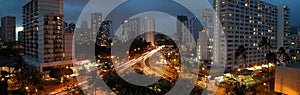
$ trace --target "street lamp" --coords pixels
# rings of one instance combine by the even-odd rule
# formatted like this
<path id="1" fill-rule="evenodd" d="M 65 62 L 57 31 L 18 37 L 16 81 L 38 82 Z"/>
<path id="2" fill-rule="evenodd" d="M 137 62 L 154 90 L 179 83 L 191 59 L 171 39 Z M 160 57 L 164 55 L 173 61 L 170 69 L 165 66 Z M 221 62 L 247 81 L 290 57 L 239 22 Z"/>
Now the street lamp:
<path id="1" fill-rule="evenodd" d="M 29 93 L 30 91 L 28 86 L 26 86 L 25 89 L 27 93 L 27 95 L 31 95 Z"/>
<path id="2" fill-rule="evenodd" d="M 264 83 L 262 84 L 265 86 L 268 84 Z"/>
<path id="3" fill-rule="evenodd" d="M 203 72 L 205 69 L 203 66 L 202 68 Z"/>

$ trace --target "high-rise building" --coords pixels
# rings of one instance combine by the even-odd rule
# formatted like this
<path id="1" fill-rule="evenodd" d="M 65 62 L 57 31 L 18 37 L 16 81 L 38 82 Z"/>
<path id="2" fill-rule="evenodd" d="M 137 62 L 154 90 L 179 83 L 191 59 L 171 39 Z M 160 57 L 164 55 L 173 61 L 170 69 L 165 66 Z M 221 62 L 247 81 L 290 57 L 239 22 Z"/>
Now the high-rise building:
<path id="1" fill-rule="evenodd" d="M 88 26 L 88 22 L 84 20 L 83 20 L 80 27 L 81 29 L 88 30 L 89 29 Z"/>
<path id="2" fill-rule="evenodd" d="M 293 25 L 290 29 L 290 33 L 292 34 L 296 34 L 300 36 L 300 27 L 294 26 Z"/>
<path id="3" fill-rule="evenodd" d="M 99 29 L 100 25 L 101 27 L 102 19 L 102 13 L 95 12 L 91 14 L 91 25 L 92 31 L 95 35 L 96 33 Z"/>
<path id="4" fill-rule="evenodd" d="M 154 40 L 154 36 L 153 32 L 155 29 L 155 19 L 147 17 L 139 17 L 135 18 L 132 18 L 127 20 L 123 22 L 122 27 L 123 30 L 122 31 L 123 35 L 127 36 L 126 37 L 122 39 L 128 40 L 130 39 L 134 39 L 138 36 L 142 35 L 142 33 L 147 33 L 146 37 L 145 38 L 148 42 L 152 42 L 153 44 Z"/>
<path id="5" fill-rule="evenodd" d="M 213 20 L 212 22 L 213 16 L 213 10 L 211 9 L 203 9 L 202 12 L 202 16 L 203 20 L 201 21 L 204 21 L 203 26 L 203 27 L 199 33 L 199 38 L 197 40 L 197 54 L 199 59 L 203 61 L 206 60 L 212 60 L 213 54 L 213 35 L 214 31 L 213 26 Z"/>
<path id="6" fill-rule="evenodd" d="M 287 49 L 288 49 L 290 45 L 288 37 L 290 37 L 289 19 L 290 15 L 290 10 L 287 5 L 279 5 L 281 6 L 277 6 L 278 11 L 277 12 L 277 29 L 278 27 L 277 34 L 277 48 L 283 47 Z"/>
<path id="7" fill-rule="evenodd" d="M 66 60 L 72 60 L 73 52 L 73 37 L 74 33 L 72 32 L 68 32 L 70 33 L 63 33 L 63 39 L 64 37 L 63 42 L 63 48 L 64 46 L 63 51 L 63 58 Z"/>
<path id="8" fill-rule="evenodd" d="M 260 0 L 216 0 L 215 3 L 216 11 L 222 25 L 222 29 L 221 33 L 225 33 L 226 37 L 225 44 L 226 42 L 226 50 L 224 50 L 227 54 L 227 58 L 221 60 L 225 60 L 227 64 L 234 64 L 245 63 L 251 65 L 258 64 L 262 64 L 266 63 L 264 54 L 270 51 L 275 52 L 278 48 L 284 46 L 284 36 L 288 30 L 287 28 L 289 15 L 289 9 L 285 6 L 276 6 L 265 2 Z M 243 58 L 235 58 L 235 50 L 242 44 L 246 49 L 247 58 L 244 63 Z M 258 47 L 261 41 L 265 36 L 269 41 L 272 47 L 264 46 L 260 48 Z"/>
<path id="9" fill-rule="evenodd" d="M 99 31 L 97 35 L 97 39 L 96 44 L 99 46 L 111 46 L 111 41 L 112 39 L 110 34 L 112 27 L 112 21 L 103 21 L 101 25 L 100 26 L 98 31 Z"/>
<path id="10" fill-rule="evenodd" d="M 203 28 L 202 25 L 198 19 L 199 18 L 194 17 L 192 18 L 190 18 L 189 21 L 189 30 L 191 34 L 192 37 L 190 37 L 190 40 L 194 40 L 193 39 L 196 41 L 199 37 L 199 33 L 202 29 Z"/>
<path id="11" fill-rule="evenodd" d="M 188 29 L 188 17 L 186 16 L 180 15 L 178 16 L 177 17 L 177 25 L 176 23 L 177 27 L 177 33 L 176 31 L 178 38 L 179 42 L 182 43 L 186 43 L 186 39 L 184 38 L 187 38 L 187 34 L 189 30 Z"/>
<path id="12" fill-rule="evenodd" d="M 7 42 L 12 42 L 16 41 L 16 17 L 12 16 L 4 16 L 6 17 L 2 17 L 1 20 L 1 26 L 2 24 L 1 33 L 2 31 L 1 35 L 2 41 Z"/>
<path id="13" fill-rule="evenodd" d="M 18 42 L 23 43 L 24 41 L 24 31 L 19 31 L 18 34 Z"/>
<path id="14" fill-rule="evenodd" d="M 291 31 L 289 32 L 290 34 L 288 38 L 289 42 L 290 43 L 289 48 L 285 48 L 288 49 L 289 51 L 289 52 L 291 55 L 293 60 L 298 61 L 300 60 L 300 27 L 294 27 L 294 26 L 290 28 Z M 293 58 L 293 56 L 294 56 L 296 57 Z"/>
<path id="15" fill-rule="evenodd" d="M 72 64 L 69 62 L 62 62 L 65 61 L 64 56 L 65 55 L 64 50 L 64 42 L 63 36 L 64 28 L 63 30 L 64 24 L 63 17 L 64 19 L 63 8 L 63 0 L 31 0 L 31 1 L 23 6 L 23 17 L 24 37 L 25 61 L 29 63 L 40 67 L 40 71 L 46 71 L 51 69 L 51 67 L 60 66 L 64 66 Z"/>
<path id="16" fill-rule="evenodd" d="M 185 49 L 191 50 L 192 47 L 196 45 L 194 44 L 197 43 L 197 39 L 199 38 L 199 32 L 201 31 L 202 27 L 202 26 L 199 20 L 197 19 L 199 18 L 194 17 L 189 19 L 187 16 L 179 15 L 177 17 L 177 23 L 176 21 L 177 29 L 177 37 L 179 41 L 180 44 L 181 42 L 181 48 L 182 46 L 183 50 L 187 50 Z"/>

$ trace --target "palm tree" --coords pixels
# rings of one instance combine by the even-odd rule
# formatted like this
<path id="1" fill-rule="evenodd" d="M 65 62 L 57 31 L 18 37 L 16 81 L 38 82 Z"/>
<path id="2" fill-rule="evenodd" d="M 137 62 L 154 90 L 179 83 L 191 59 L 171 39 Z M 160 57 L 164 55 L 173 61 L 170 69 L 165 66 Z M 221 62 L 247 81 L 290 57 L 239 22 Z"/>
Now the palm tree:
<path id="1" fill-rule="evenodd" d="M 273 48 L 270 43 L 269 39 L 266 37 L 262 37 L 262 40 L 260 42 L 259 47 L 261 47 L 265 46 L 267 49 L 267 45 L 269 48 Z"/>
<path id="2" fill-rule="evenodd" d="M 270 51 L 266 54 L 265 60 L 266 59 L 268 63 L 272 63 L 276 64 L 276 62 L 282 63 L 277 59 L 277 58 L 276 54 Z"/>
<path id="3" fill-rule="evenodd" d="M 236 59 L 241 56 L 243 58 L 244 62 L 244 68 L 246 64 L 245 62 L 247 61 L 245 61 L 247 57 L 246 55 L 246 51 L 247 49 L 243 46 L 245 45 L 240 45 L 236 51 L 235 52 L 235 59 Z"/>
<path id="4" fill-rule="evenodd" d="M 286 52 L 285 48 L 284 47 L 280 47 L 278 51 L 279 56 L 277 57 L 281 57 L 282 55 L 283 59 L 283 62 L 288 63 L 290 63 L 291 59 L 291 58 Z"/>

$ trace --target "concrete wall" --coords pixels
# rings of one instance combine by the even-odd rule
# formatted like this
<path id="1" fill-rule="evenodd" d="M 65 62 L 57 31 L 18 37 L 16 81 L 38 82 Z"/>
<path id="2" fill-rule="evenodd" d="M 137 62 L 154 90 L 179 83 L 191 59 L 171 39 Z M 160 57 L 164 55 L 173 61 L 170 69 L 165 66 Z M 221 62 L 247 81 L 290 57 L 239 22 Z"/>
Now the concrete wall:
<path id="1" fill-rule="evenodd" d="M 277 92 L 279 92 L 290 95 L 300 95 L 300 68 L 296 68 L 284 67 L 277 66 L 276 68 L 275 77 L 275 86 L 274 90 Z"/>

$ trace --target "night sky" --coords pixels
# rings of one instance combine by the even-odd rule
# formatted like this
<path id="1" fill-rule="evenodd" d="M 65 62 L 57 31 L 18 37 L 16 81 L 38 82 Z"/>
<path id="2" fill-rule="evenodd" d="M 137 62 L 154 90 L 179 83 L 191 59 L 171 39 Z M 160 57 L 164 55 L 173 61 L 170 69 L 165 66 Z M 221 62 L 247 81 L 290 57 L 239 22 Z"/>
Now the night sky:
<path id="1" fill-rule="evenodd" d="M 0 17 L 11 15 L 12 16 L 16 16 L 17 18 L 17 27 L 23 26 L 22 25 L 22 6 L 31 0 L 0 0 Z M 64 0 L 64 5 L 65 21 L 68 22 L 72 22 L 76 23 L 79 16 L 79 15 L 84 7 L 88 2 L 90 0 Z M 300 0 L 263 0 L 268 2 L 270 2 L 269 3 L 278 5 L 285 4 L 289 6 L 291 10 L 291 20 L 290 26 L 300 26 L 300 21 L 299 16 L 300 18 L 300 11 L 299 13 L 300 5 L 299 7 L 300 1 Z M 166 0 L 156 0 L 157 2 L 157 4 L 168 4 L 164 1 Z M 104 0 L 104 3 L 108 3 L 112 1 L 110 0 Z M 97 6 L 100 7 L 101 9 L 101 6 Z M 104 7 L 105 9 L 105 6 Z"/>

